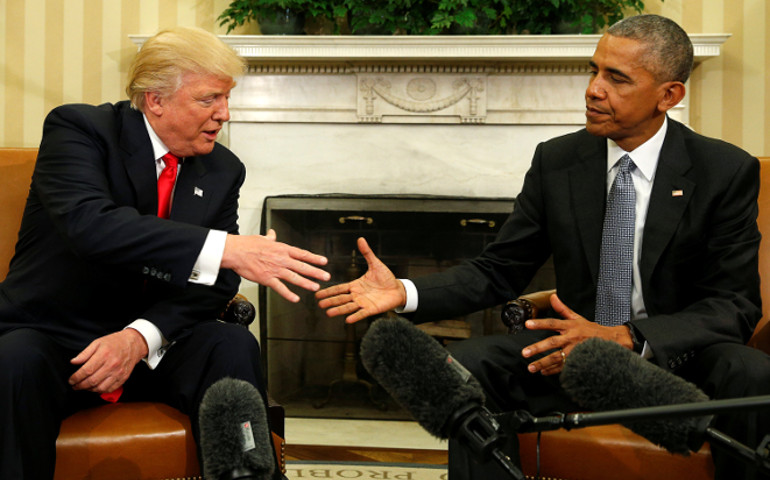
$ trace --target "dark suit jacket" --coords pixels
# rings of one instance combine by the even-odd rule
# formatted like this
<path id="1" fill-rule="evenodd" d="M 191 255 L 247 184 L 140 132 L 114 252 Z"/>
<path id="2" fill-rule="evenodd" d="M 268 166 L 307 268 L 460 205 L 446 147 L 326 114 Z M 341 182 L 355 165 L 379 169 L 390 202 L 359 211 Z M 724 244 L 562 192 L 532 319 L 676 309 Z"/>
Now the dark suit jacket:
<path id="1" fill-rule="evenodd" d="M 758 268 L 759 233 L 756 225 L 759 184 L 759 161 L 734 146 L 699 135 L 669 118 L 669 127 L 662 147 L 645 224 L 640 266 L 644 299 L 649 318 L 633 322 L 652 347 L 657 363 L 672 370 L 683 364 L 702 347 L 719 342 L 746 342 L 761 315 Z M 497 238 L 477 259 L 447 271 L 415 280 L 419 295 L 419 306 L 414 318 L 417 322 L 467 313 L 518 297 L 544 260 L 553 255 L 558 295 L 565 304 L 587 319 L 593 319 L 606 188 L 606 140 L 580 131 L 539 144 L 514 209 Z M 671 194 L 681 189 L 682 196 Z"/>
<path id="2" fill-rule="evenodd" d="M 170 221 L 157 218 L 157 185 L 153 150 L 141 114 L 122 102 L 98 106 L 68 105 L 52 110 L 47 119 L 14 257 L 6 280 L 0 286 L 0 331 L 26 326 L 48 332 L 66 347 L 80 350 L 96 338 L 119 330 L 138 317 L 155 323 L 170 342 L 178 338 L 196 321 L 213 318 L 236 292 L 240 278 L 231 271 L 221 271 L 215 286 L 193 285 L 187 281 L 210 228 L 237 233 L 237 196 L 245 175 L 244 166 L 231 152 L 217 144 L 211 154 L 185 159 L 177 182 Z"/>

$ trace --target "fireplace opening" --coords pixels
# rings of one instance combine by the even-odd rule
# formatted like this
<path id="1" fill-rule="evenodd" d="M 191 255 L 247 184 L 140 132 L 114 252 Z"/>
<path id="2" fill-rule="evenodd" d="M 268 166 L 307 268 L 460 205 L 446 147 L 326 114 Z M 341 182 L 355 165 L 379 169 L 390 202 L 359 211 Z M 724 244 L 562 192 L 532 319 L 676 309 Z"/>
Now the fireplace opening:
<path id="1" fill-rule="evenodd" d="M 364 236 L 376 255 L 400 278 L 411 278 L 443 270 L 466 259 L 473 258 L 493 239 L 513 207 L 513 199 L 424 196 L 370 195 L 285 195 L 266 198 L 263 211 L 262 233 L 274 228 L 279 240 L 326 256 L 329 260 L 327 267 L 333 278 L 321 288 L 357 278 L 367 270 L 366 262 L 356 248 L 356 238 Z M 361 365 L 358 353 L 360 341 L 374 318 L 347 325 L 341 317 L 330 318 L 319 308 L 312 293 L 300 293 L 301 301 L 293 305 L 268 289 L 260 287 L 260 336 L 268 388 L 272 397 L 285 407 L 288 416 L 297 417 L 376 419 L 411 419 L 410 415 L 394 402 Z M 462 317 L 450 318 L 420 327 L 445 344 L 472 336 L 507 333 L 500 319 L 500 306 Z M 527 291 L 553 288 L 553 270 L 549 261 L 533 280 Z"/>

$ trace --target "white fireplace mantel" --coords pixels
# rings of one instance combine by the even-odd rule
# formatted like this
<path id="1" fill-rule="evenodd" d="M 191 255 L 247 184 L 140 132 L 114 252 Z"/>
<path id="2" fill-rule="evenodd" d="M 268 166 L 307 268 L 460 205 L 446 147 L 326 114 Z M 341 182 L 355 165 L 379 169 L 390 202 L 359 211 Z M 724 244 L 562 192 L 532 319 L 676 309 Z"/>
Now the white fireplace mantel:
<path id="1" fill-rule="evenodd" d="M 220 37 L 249 62 L 248 73 L 233 92 L 231 107 L 233 122 L 303 123 L 423 123 L 579 125 L 584 121 L 582 95 L 588 72 L 588 63 L 600 35 L 424 36 L 307 36 L 233 35 Z M 729 34 L 692 34 L 696 63 L 718 55 Z M 688 98 L 672 114 L 686 123 Z M 132 39 L 140 48 L 149 36 L 132 35 Z"/>

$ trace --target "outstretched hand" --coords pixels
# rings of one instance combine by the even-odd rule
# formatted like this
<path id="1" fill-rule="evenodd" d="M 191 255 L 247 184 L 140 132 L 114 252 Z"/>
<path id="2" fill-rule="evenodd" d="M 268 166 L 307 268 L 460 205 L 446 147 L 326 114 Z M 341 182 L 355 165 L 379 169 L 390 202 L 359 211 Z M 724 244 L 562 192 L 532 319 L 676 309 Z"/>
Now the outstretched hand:
<path id="1" fill-rule="evenodd" d="M 393 274 L 375 255 L 364 238 L 359 238 L 357 242 L 359 250 L 367 262 L 368 270 L 362 277 L 347 283 L 337 285 L 318 291 L 316 295 L 320 308 L 325 309 L 328 316 L 347 315 L 346 322 L 353 323 L 368 317 L 385 312 L 404 305 L 406 301 L 406 293 L 401 282 L 397 280 Z"/>
<path id="2" fill-rule="evenodd" d="M 555 293 L 550 298 L 552 309 L 562 318 L 554 318 L 532 319 L 526 321 L 525 328 L 532 330 L 549 330 L 559 333 L 524 348 L 521 355 L 526 359 L 541 353 L 548 353 L 527 366 L 531 373 L 540 373 L 544 375 L 551 375 L 560 373 L 563 368 L 569 353 L 578 343 L 589 338 L 598 337 L 618 343 L 626 348 L 633 349 L 633 345 L 628 328 L 622 325 L 612 327 L 604 326 L 586 319 L 569 308 L 559 298 Z"/>
<path id="3" fill-rule="evenodd" d="M 330 279 L 329 273 L 314 266 L 326 266 L 327 258 L 284 243 L 277 242 L 275 230 L 270 229 L 266 236 L 254 235 L 250 236 L 228 235 L 221 266 L 233 270 L 242 277 L 270 288 L 291 302 L 296 303 L 300 298 L 283 283 L 285 281 L 307 290 L 316 291 L 321 287 L 311 279 L 326 281 Z"/>

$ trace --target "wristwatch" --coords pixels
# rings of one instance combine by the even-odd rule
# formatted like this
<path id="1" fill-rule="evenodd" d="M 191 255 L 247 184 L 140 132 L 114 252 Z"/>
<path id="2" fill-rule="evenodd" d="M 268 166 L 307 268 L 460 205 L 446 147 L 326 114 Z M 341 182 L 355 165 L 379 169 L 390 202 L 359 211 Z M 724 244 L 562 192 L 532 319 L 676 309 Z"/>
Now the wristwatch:
<path id="1" fill-rule="evenodd" d="M 633 346 L 633 351 L 638 354 L 642 353 L 644 345 L 644 341 L 640 339 L 640 335 L 632 323 L 629 322 L 625 324 L 629 331 Z"/>

